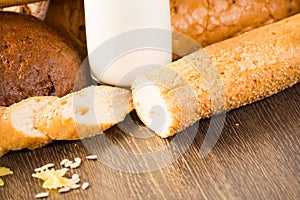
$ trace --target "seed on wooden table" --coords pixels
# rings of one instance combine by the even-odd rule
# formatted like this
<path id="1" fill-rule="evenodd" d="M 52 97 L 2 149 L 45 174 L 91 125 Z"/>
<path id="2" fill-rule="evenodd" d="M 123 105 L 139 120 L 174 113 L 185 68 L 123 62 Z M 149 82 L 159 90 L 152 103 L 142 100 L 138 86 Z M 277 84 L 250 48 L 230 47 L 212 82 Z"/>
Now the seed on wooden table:
<path id="1" fill-rule="evenodd" d="M 68 161 L 68 162 L 64 164 L 64 167 L 70 167 L 70 166 L 73 162 L 72 161 Z"/>
<path id="2" fill-rule="evenodd" d="M 63 159 L 60 163 L 61 166 L 65 165 L 69 160 L 67 159 Z"/>
<path id="3" fill-rule="evenodd" d="M 43 193 L 39 193 L 35 195 L 35 198 L 44 198 L 49 196 L 49 193 L 47 192 L 41 192 Z"/>
<path id="4" fill-rule="evenodd" d="M 89 183 L 88 182 L 84 182 L 82 185 L 82 189 L 85 190 L 89 187 Z"/>
<path id="5" fill-rule="evenodd" d="M 80 165 L 80 163 L 74 162 L 76 163 L 72 163 L 69 167 L 73 169 L 78 168 Z"/>
<path id="6" fill-rule="evenodd" d="M 72 179 L 74 178 L 71 179 L 74 184 L 76 184 L 80 182 L 80 178 Z"/>
<path id="7" fill-rule="evenodd" d="M 75 184 L 71 186 L 71 189 L 76 189 L 80 188 L 80 184 Z"/>
<path id="8" fill-rule="evenodd" d="M 44 168 L 43 167 L 39 167 L 39 168 L 34 169 L 34 172 L 40 172 L 44 170 Z"/>
<path id="9" fill-rule="evenodd" d="M 50 163 L 45 165 L 42 167 L 48 168 L 46 169 L 54 167 L 56 165 L 54 163 Z"/>
<path id="10" fill-rule="evenodd" d="M 77 163 L 81 163 L 81 159 L 78 157 L 77 157 L 73 160 Z"/>
<path id="11" fill-rule="evenodd" d="M 72 176 L 72 180 L 78 179 L 80 177 L 79 174 L 73 174 Z"/>
<path id="12" fill-rule="evenodd" d="M 87 158 L 85 159 L 92 160 L 96 160 L 97 159 L 97 155 L 90 155 L 85 157 Z"/>
<path id="13" fill-rule="evenodd" d="M 71 189 L 69 187 L 65 187 L 58 190 L 60 191 L 57 192 L 61 193 L 65 193 L 70 191 Z"/>

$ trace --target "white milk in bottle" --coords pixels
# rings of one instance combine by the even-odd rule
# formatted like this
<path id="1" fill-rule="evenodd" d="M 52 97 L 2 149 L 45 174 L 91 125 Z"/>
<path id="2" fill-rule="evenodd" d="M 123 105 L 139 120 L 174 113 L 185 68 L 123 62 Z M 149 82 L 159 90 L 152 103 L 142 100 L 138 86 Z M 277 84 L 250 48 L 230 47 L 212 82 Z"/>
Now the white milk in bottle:
<path id="1" fill-rule="evenodd" d="M 136 75 L 140 73 L 158 66 L 171 62 L 172 56 L 172 41 L 169 0 L 85 0 L 85 14 L 86 26 L 87 44 L 89 56 L 89 61 L 91 69 L 91 74 L 96 81 L 107 84 L 128 87 Z"/>

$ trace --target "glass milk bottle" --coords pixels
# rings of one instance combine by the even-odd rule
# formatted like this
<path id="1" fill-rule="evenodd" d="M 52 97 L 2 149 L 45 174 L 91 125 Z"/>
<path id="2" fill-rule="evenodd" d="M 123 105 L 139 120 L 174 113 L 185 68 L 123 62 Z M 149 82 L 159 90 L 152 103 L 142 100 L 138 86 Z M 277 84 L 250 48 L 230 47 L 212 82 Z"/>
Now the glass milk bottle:
<path id="1" fill-rule="evenodd" d="M 84 0 L 86 26 L 87 44 L 92 77 L 98 82 L 113 85 L 128 87 L 136 75 L 140 73 L 171 62 L 172 56 L 172 41 L 169 0 Z"/>

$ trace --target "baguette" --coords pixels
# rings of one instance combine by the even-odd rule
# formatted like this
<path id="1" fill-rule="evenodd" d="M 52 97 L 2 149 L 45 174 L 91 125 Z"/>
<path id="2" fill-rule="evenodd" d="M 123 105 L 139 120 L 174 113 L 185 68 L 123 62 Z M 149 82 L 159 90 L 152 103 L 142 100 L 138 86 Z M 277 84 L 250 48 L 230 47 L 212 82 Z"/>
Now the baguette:
<path id="1" fill-rule="evenodd" d="M 36 115 L 35 122 L 35 127 L 40 131 L 47 135 L 52 139 L 61 140 L 75 140 L 93 136 L 101 133 L 124 119 L 127 114 L 133 109 L 132 104 L 131 93 L 129 90 L 106 86 L 91 86 L 77 92 L 72 93 L 53 102 Z"/>
<path id="2" fill-rule="evenodd" d="M 12 105 L 4 110 L 0 115 L 0 144 L 3 149 L 14 150 L 19 150 L 24 148 L 33 149 L 43 146 L 51 142 L 51 139 L 45 135 L 34 128 L 34 118 L 35 114 L 39 111 L 45 106 L 56 99 L 57 97 L 48 96 L 50 97 L 32 97 Z"/>
<path id="3" fill-rule="evenodd" d="M 4 149 L 0 144 L 0 157 L 1 157 L 9 151 L 10 150 Z M 2 113 L 6 108 L 7 107 L 1 106 L 0 107 L 0 113 Z"/>
<path id="4" fill-rule="evenodd" d="M 1 146 L 0 147 L 0 158 L 8 152 L 10 151 L 6 149 L 5 149 Z"/>
<path id="5" fill-rule="evenodd" d="M 173 30 L 180 32 L 192 38 L 202 46 L 206 46 L 214 43 L 219 42 L 231 37 L 236 36 L 245 32 L 277 21 L 296 14 L 300 12 L 300 0 L 241 0 L 237 1 L 221 0 L 209 0 L 205 1 L 197 0 L 170 0 L 171 18 L 172 26 Z M 174 46 L 179 46 L 181 45 L 176 43 L 181 41 L 175 35 Z"/>
<path id="6" fill-rule="evenodd" d="M 201 118 L 208 117 L 215 113 L 219 113 L 225 110 L 228 111 L 264 98 L 270 96 L 291 86 L 299 82 L 300 76 L 300 14 L 299 14 L 273 24 L 250 31 L 237 37 L 226 40 L 207 47 L 189 55 L 177 61 L 143 74 L 137 77 L 132 84 L 133 98 L 134 106 L 139 117 L 143 122 L 147 126 L 163 138 L 171 136 L 191 125 Z M 214 74 L 213 65 L 217 66 L 217 73 Z M 213 94 L 216 97 L 213 102 L 212 98 Z M 221 88 L 219 82 L 222 81 Z"/>
<path id="7" fill-rule="evenodd" d="M 6 109 L 6 107 L 4 106 L 0 106 L 0 113 Z"/>

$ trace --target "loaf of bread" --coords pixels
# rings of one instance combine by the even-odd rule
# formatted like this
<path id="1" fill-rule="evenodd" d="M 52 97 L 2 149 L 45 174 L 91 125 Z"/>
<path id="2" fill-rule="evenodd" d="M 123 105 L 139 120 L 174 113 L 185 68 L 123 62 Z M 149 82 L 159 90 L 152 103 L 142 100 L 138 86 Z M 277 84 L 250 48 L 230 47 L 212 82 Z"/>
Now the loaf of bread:
<path id="1" fill-rule="evenodd" d="M 132 86 L 134 106 L 139 117 L 146 125 L 162 137 L 169 137 L 191 125 L 201 118 L 208 117 L 215 113 L 221 112 L 224 110 L 228 111 L 264 98 L 270 96 L 291 86 L 299 82 L 300 78 L 300 14 L 299 14 L 273 24 L 253 30 L 236 37 L 214 44 L 189 55 L 177 61 L 139 76 L 134 81 Z"/>
<path id="2" fill-rule="evenodd" d="M 246 31 L 272 23 L 300 12 L 300 0 L 241 0 L 237 1 L 221 0 L 210 0 L 206 1 L 198 0 L 170 0 L 170 6 L 172 29 L 176 32 L 181 33 L 191 38 L 201 45 L 204 46 L 238 35 Z M 84 20 L 84 5 L 83 0 L 51 0 L 51 2 L 45 20 L 56 27 L 67 32 L 70 36 L 78 45 L 81 50 L 86 53 L 85 23 Z M 181 34 L 174 34 L 173 39 L 174 53 L 178 52 L 177 49 L 181 48 L 185 39 Z M 189 51 L 188 47 L 186 52 L 191 52 L 193 48 Z"/>
<path id="3" fill-rule="evenodd" d="M 34 128 L 34 118 L 36 113 L 51 102 L 59 97 L 47 96 L 49 97 L 32 97 L 12 105 L 4 110 L 0 115 L 0 146 L 5 150 L 19 150 L 24 148 L 33 149 L 43 146 L 49 143 L 52 140 L 48 137 Z"/>
<path id="4" fill-rule="evenodd" d="M 206 1 L 196 0 L 170 0 L 171 16 L 173 30 L 185 34 L 193 39 L 203 46 L 218 42 L 231 37 L 261 26 L 272 23 L 300 12 L 300 0 L 239 0 L 235 1 L 223 0 L 210 0 Z M 180 38 L 174 38 L 174 46 L 180 46 Z M 179 45 L 175 43 L 179 41 Z"/>
<path id="5" fill-rule="evenodd" d="M 72 92 L 75 80 L 81 65 L 81 58 L 76 50 L 65 40 L 63 36 L 53 29 L 46 25 L 43 21 L 31 16 L 8 12 L 0 12 L 0 89 L 0 105 L 7 106 L 33 96 L 63 96 Z"/>
<path id="6" fill-rule="evenodd" d="M 35 118 L 35 127 L 40 131 L 48 136 L 52 139 L 59 140 L 75 140 L 93 136 L 101 133 L 124 119 L 127 114 L 133 109 L 132 102 L 131 93 L 129 90 L 107 86 L 91 86 L 77 92 L 70 94 L 58 99 L 38 113 Z"/>

